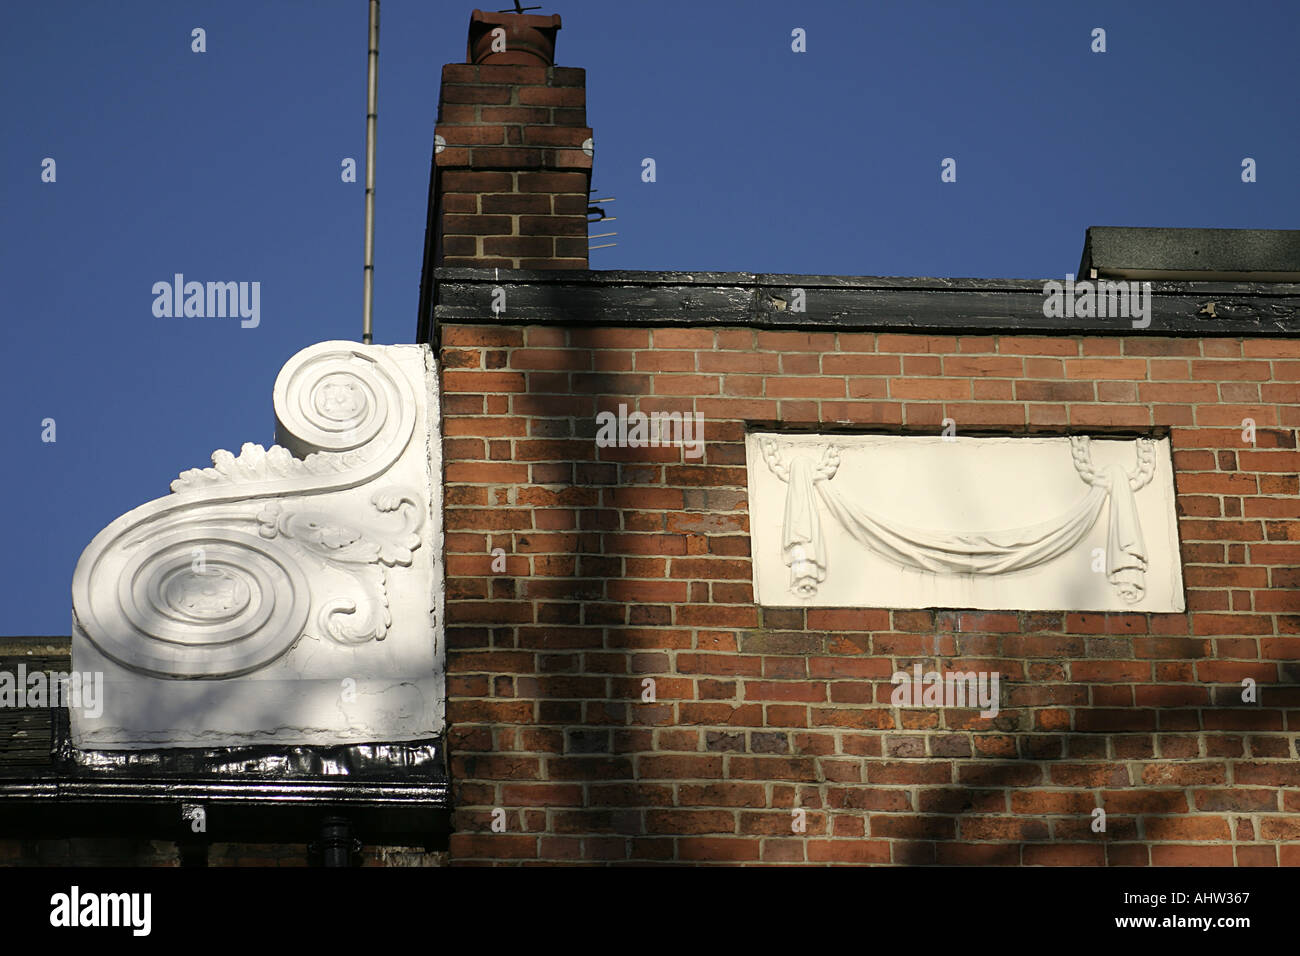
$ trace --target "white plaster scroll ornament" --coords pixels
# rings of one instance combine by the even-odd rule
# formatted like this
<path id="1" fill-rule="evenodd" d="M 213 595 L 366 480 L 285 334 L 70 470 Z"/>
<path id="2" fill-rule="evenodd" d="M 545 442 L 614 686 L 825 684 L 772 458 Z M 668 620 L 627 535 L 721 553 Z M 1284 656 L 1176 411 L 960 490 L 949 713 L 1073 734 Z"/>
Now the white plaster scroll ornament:
<path id="1" fill-rule="evenodd" d="M 1074 467 L 1089 490 L 1073 507 L 1052 519 L 1024 527 L 990 531 L 953 531 L 918 529 L 899 524 L 848 500 L 831 482 L 839 468 L 840 452 L 833 444 L 826 446 L 817 462 L 804 455 L 787 462 L 773 439 L 761 439 L 761 450 L 768 469 L 787 485 L 782 540 L 784 563 L 791 568 L 791 590 L 802 597 L 812 597 L 827 575 L 827 557 L 817 504 L 818 498 L 854 539 L 879 555 L 906 568 L 930 572 L 994 575 L 1019 571 L 1041 565 L 1071 550 L 1092 529 L 1104 504 L 1110 502 L 1106 558 L 1107 579 L 1124 601 L 1135 604 L 1144 596 L 1147 555 L 1133 495 L 1151 481 L 1155 464 L 1155 445 L 1150 439 L 1137 439 L 1137 469 L 1129 473 L 1115 464 L 1100 470 L 1092 466 L 1088 436 L 1070 437 Z"/>
<path id="2" fill-rule="evenodd" d="M 277 379 L 274 396 L 281 437 L 289 447 L 244 444 L 239 457 L 220 449 L 212 455 L 213 467 L 186 471 L 171 483 L 173 493 L 135 509 L 107 526 L 84 551 L 73 577 L 74 624 L 97 649 L 129 671 L 162 679 L 222 679 L 257 671 L 281 657 L 306 635 L 348 646 L 384 640 L 392 621 L 388 598 L 388 568 L 410 566 L 427 507 L 424 495 L 415 487 L 377 487 L 367 496 L 368 508 L 336 494 L 380 480 L 411 442 L 417 419 L 412 385 L 381 349 L 334 342 L 308 348 L 289 361 Z"/>

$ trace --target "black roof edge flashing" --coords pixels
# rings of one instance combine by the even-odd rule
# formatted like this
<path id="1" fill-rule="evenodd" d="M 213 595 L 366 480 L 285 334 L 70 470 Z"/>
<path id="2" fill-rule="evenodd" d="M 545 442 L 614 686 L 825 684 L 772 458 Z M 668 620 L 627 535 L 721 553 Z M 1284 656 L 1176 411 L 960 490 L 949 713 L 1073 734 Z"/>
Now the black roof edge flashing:
<path id="1" fill-rule="evenodd" d="M 1077 276 L 1081 279 L 1113 278 L 1135 280 L 1189 280 L 1268 283 L 1279 282 L 1291 283 L 1300 282 L 1300 230 L 1121 227 L 1090 227 L 1086 232 L 1084 249 Z"/>
<path id="2" fill-rule="evenodd" d="M 437 342 L 437 327 L 443 324 L 661 326 L 733 326 L 810 331 L 884 331 L 953 334 L 1138 335 L 1234 337 L 1290 337 L 1300 335 L 1300 282 L 1229 281 L 1176 279 L 1149 279 L 1148 315 L 1067 316 L 1047 306 L 1053 286 L 1066 280 L 842 276 L 713 272 L 534 270 L 445 267 L 435 270 L 438 294 L 433 307 L 434 326 L 425 341 Z M 493 312 L 495 288 L 506 291 L 502 310 Z M 803 290 L 801 304 L 794 290 Z"/>

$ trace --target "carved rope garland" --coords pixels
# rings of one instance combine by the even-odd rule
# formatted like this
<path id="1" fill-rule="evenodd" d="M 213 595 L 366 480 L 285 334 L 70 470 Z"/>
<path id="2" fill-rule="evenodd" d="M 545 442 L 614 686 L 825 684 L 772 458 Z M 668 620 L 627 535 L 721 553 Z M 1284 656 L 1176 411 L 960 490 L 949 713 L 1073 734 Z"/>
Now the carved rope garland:
<path id="1" fill-rule="evenodd" d="M 1126 602 L 1137 603 L 1145 593 L 1146 550 L 1132 496 L 1151 481 L 1155 470 L 1155 443 L 1147 438 L 1136 440 L 1137 469 L 1127 471 L 1114 465 L 1100 470 L 1092 463 L 1089 437 L 1073 435 L 1070 440 L 1073 465 L 1090 492 L 1064 514 L 1032 526 L 986 532 L 980 531 L 956 532 L 909 528 L 872 513 L 843 497 L 829 485 L 840 466 L 840 450 L 832 443 L 825 446 L 815 462 L 807 455 L 787 461 L 775 439 L 760 438 L 759 449 L 769 470 L 788 486 L 782 534 L 783 557 L 790 570 L 790 590 L 801 597 L 813 597 L 827 574 L 827 559 L 813 489 L 851 536 L 886 559 L 910 569 L 940 573 L 998 574 L 1021 570 L 1048 562 L 1072 548 L 1092 527 L 1106 502 L 1111 504 L 1106 557 L 1108 580 Z"/>

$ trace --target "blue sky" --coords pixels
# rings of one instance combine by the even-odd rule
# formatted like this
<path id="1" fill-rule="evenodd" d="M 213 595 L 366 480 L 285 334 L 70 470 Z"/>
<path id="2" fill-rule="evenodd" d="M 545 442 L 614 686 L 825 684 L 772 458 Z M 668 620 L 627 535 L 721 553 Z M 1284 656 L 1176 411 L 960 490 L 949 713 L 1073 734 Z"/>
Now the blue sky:
<path id="1" fill-rule="evenodd" d="M 618 247 L 593 252 L 592 268 L 1047 278 L 1075 270 L 1087 225 L 1295 228 L 1300 222 L 1300 126 L 1296 119 L 1298 5 L 1276 2 L 1012 3 L 676 0 L 637 3 L 567 0 L 542 9 L 563 15 L 557 61 L 587 68 L 588 114 L 596 145 L 594 186 L 616 201 Z M 71 574 L 82 548 L 111 519 L 166 491 L 179 471 L 208 464 L 212 450 L 272 440 L 271 385 L 282 362 L 310 342 L 360 336 L 363 185 L 340 181 L 341 159 L 364 156 L 366 0 L 123 0 L 119 2 L 6 2 L 0 12 L 4 145 L 0 153 L 0 283 L 4 289 L 3 463 L 7 532 L 0 572 L 0 635 L 69 633 Z M 463 61 L 471 2 L 384 0 L 380 56 L 375 321 L 377 343 L 411 342 L 415 330 L 429 165 L 441 64 Z M 261 282 L 260 325 L 242 329 L 237 319 L 155 318 L 152 285 L 179 272 L 194 280 Z M 957 182 L 940 183 L 942 158 L 957 159 Z M 1258 182 L 1241 183 L 1242 158 L 1257 160 Z M 1106 29 L 1107 53 L 1089 51 L 1093 27 Z M 640 182 L 642 158 L 656 159 L 657 183 Z M 207 53 L 191 53 L 192 28 L 206 29 Z M 806 30 L 807 53 L 790 51 L 792 29 Z M 41 182 L 43 158 L 56 160 L 56 182 Z M 55 443 L 41 441 L 44 419 L 55 419 Z"/>

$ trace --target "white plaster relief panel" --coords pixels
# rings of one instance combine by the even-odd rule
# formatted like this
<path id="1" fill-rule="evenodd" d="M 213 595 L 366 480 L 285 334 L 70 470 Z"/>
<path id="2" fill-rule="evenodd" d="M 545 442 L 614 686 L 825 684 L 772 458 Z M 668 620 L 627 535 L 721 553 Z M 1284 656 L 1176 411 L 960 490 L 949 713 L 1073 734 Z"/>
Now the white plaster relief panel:
<path id="1" fill-rule="evenodd" d="M 278 444 L 269 449 L 246 443 L 238 456 L 217 450 L 210 468 L 188 470 L 172 482 L 172 494 L 140 506 L 110 524 L 86 547 L 73 574 L 73 670 L 105 673 L 102 715 L 70 710 L 74 745 L 89 749 L 390 742 L 427 738 L 442 730 L 444 717 L 442 617 L 441 443 L 436 368 L 427 346 L 371 346 L 327 341 L 299 352 L 282 368 L 273 388 Z"/>
<path id="2" fill-rule="evenodd" d="M 1085 436 L 1023 437 L 816 435 L 754 432 L 746 440 L 755 599 L 760 605 L 782 607 L 975 608 L 979 609 L 1180 612 L 1185 610 L 1169 439 L 1102 439 Z"/>

